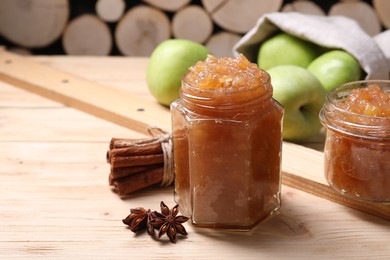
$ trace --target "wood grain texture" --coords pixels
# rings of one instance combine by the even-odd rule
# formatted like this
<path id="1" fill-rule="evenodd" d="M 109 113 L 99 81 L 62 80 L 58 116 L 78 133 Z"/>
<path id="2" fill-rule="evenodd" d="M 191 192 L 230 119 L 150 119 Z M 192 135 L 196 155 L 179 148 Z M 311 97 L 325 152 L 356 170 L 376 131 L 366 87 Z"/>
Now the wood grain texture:
<path id="1" fill-rule="evenodd" d="M 172 12 L 175 11 L 179 10 L 187 5 L 192 1 L 188 0 L 142 0 L 145 2 L 155 7 L 163 10 Z"/>
<path id="2" fill-rule="evenodd" d="M 161 42 L 170 38 L 171 36 L 171 30 L 170 21 L 167 15 L 163 12 L 155 8 L 143 5 L 140 5 L 129 10 L 120 20 L 115 30 L 115 39 L 118 49 L 123 55 L 132 56 L 143 56 L 147 57 L 151 55 L 153 51 Z"/>
<path id="3" fill-rule="evenodd" d="M 63 46 L 66 54 L 73 55 L 81 55 L 98 56 L 96 55 L 104 56 L 109 54 L 111 50 L 112 46 L 112 39 L 110 30 L 107 24 L 102 21 L 101 19 L 94 15 L 88 14 L 84 14 L 72 20 L 66 27 L 63 34 L 62 41 Z"/>
<path id="4" fill-rule="evenodd" d="M 68 18 L 70 14 L 70 9 L 68 1 L 64 0 L 26 0 L 22 1 L 6 0 L 2 0 L 0 3 L 0 33 L 3 37 L 17 45 L 29 48 L 40 48 L 45 47 L 51 44 L 60 37 L 68 21 Z"/>
<path id="5" fill-rule="evenodd" d="M 373 6 L 381 22 L 385 28 L 389 29 L 390 27 L 390 2 L 385 0 L 373 0 Z"/>
<path id="6" fill-rule="evenodd" d="M 207 41 L 205 45 L 215 57 L 234 57 L 233 50 L 234 45 L 241 39 L 241 36 L 238 34 L 226 32 L 220 32 L 211 36 Z"/>
<path id="7" fill-rule="evenodd" d="M 210 13 L 212 18 L 214 22 L 224 29 L 231 32 L 238 33 L 245 33 L 249 31 L 256 23 L 259 18 L 264 14 L 273 12 L 277 12 L 281 7 L 283 1 L 279 0 L 268 1 L 250 0 L 243 1 L 235 0 L 201 0 L 202 4 L 206 10 Z"/>
<path id="8" fill-rule="evenodd" d="M 365 2 L 361 1 L 354 1 L 350 2 L 342 2 L 334 4 L 329 10 L 328 15 L 332 16 L 336 16 L 338 15 L 347 17 L 352 19 L 356 21 L 365 32 L 371 36 L 375 36 L 381 32 L 381 25 L 377 14 L 371 5 Z"/>
<path id="9" fill-rule="evenodd" d="M 169 111 L 160 107 L 154 102 L 149 102 L 145 100 L 141 100 L 136 96 L 119 89 L 107 89 L 106 87 L 62 71 L 56 70 L 13 54 L 4 51 L 0 53 L 0 80 L 4 81 L 45 97 L 64 104 L 81 110 L 110 121 L 142 132 L 147 133 L 147 128 L 156 124 L 170 132 L 170 115 Z"/>
<path id="10" fill-rule="evenodd" d="M 126 4 L 124 0 L 98 0 L 95 5 L 95 9 L 98 16 L 102 19 L 107 22 L 117 22 L 122 16 L 125 10 L 126 6 Z"/>
<path id="11" fill-rule="evenodd" d="M 324 16 L 326 15 L 324 11 L 314 2 L 310 1 L 294 1 L 294 2 L 286 4 L 282 7 L 282 12 L 297 12 L 305 14 L 316 15 Z"/>
<path id="12" fill-rule="evenodd" d="M 125 199 L 120 199 L 108 186 L 109 166 L 104 159 L 111 137 L 140 138 L 141 134 L 7 84 L 0 82 L 0 245 L 1 259 L 127 259 L 131 258 L 140 259 L 270 259 L 388 259 L 390 255 L 389 237 L 390 225 L 388 221 L 283 185 L 282 190 L 282 208 L 279 214 L 247 233 L 227 232 L 195 228 L 186 222 L 185 226 L 190 236 L 181 239 L 174 245 L 166 239 L 155 241 L 146 234 L 135 235 L 122 224 L 121 219 L 127 216 L 131 207 L 141 206 L 157 210 L 162 199 L 170 207 L 174 206 L 173 187 L 161 188 L 155 187 L 138 192 Z M 107 85 L 107 89 L 119 89 L 133 95 L 148 95 L 144 83 L 140 84 L 136 74 L 130 83 L 118 86 L 113 68 L 105 69 L 103 64 L 113 65 L 125 75 L 119 80 L 124 83 L 129 71 L 145 69 L 146 64 L 139 60 L 135 62 L 130 58 L 116 59 L 112 58 L 39 57 L 30 60 L 43 62 L 57 68 L 91 79 L 96 78 L 97 83 Z M 322 153 L 296 145 L 287 145 L 283 157 L 284 171 L 298 171 L 319 181 L 324 180 L 322 174 Z"/>
<path id="13" fill-rule="evenodd" d="M 174 37 L 180 39 L 186 39 L 200 43 L 203 43 L 209 38 L 213 31 L 213 24 L 211 19 L 206 11 L 202 8 L 198 6 L 194 5 L 189 5 L 176 12 L 172 19 L 172 32 Z"/>

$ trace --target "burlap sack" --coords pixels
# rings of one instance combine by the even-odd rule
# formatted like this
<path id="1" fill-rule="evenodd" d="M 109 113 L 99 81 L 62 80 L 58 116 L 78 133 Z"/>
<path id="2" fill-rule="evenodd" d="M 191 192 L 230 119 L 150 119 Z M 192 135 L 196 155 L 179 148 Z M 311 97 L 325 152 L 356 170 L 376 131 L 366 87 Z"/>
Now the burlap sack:
<path id="1" fill-rule="evenodd" d="M 359 62 L 363 70 L 367 73 L 366 79 L 389 79 L 389 73 L 390 69 L 384 54 L 372 37 L 365 33 L 355 21 L 349 18 L 338 16 L 323 16 L 309 15 L 297 13 L 269 13 L 260 17 L 255 26 L 248 33 L 243 36 L 233 49 L 235 56 L 242 52 L 251 62 L 256 62 L 258 50 L 261 43 L 263 41 L 278 31 L 282 31 L 324 47 L 342 49 L 353 55 Z"/>

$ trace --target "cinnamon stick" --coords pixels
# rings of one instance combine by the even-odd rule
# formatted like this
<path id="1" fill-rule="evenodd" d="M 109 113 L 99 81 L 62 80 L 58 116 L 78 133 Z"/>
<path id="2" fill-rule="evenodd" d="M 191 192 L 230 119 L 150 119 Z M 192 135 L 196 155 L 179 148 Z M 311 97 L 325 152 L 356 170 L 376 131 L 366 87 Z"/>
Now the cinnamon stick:
<path id="1" fill-rule="evenodd" d="M 116 138 L 112 138 L 109 145 L 109 149 L 111 149 L 127 147 L 129 146 L 129 143 L 136 141 L 136 139 L 132 139 Z"/>
<path id="2" fill-rule="evenodd" d="M 111 164 L 113 168 L 120 167 L 143 166 L 148 165 L 161 164 L 164 162 L 164 158 L 163 154 L 154 154 L 150 155 L 133 156 L 119 157 L 112 157 L 110 161 Z"/>
<path id="3" fill-rule="evenodd" d="M 116 138 L 112 138 L 109 145 L 109 149 L 106 155 L 106 161 L 110 164 L 109 185 L 113 186 L 116 188 L 118 195 L 123 196 L 143 188 L 162 182 L 164 178 L 164 155 L 161 138 L 157 137 L 141 139 L 136 140 L 132 139 Z"/>
<path id="4" fill-rule="evenodd" d="M 136 145 L 143 146 L 153 144 L 157 144 L 161 145 L 161 143 L 157 142 L 152 138 L 138 139 L 132 139 L 116 138 L 112 138 L 110 142 L 109 148 L 110 150 L 113 149 L 129 147 Z"/>
<path id="5" fill-rule="evenodd" d="M 164 173 L 162 168 L 158 167 L 148 171 L 142 172 L 118 179 L 111 179 L 110 181 L 115 187 L 117 191 L 118 195 L 122 196 L 127 195 L 138 190 L 142 189 L 161 182 L 163 178 Z"/>
<path id="6" fill-rule="evenodd" d="M 112 178 L 116 179 L 124 177 L 141 172 L 143 172 L 154 169 L 155 168 L 163 168 L 163 164 L 157 164 L 155 165 L 138 166 L 130 167 L 111 167 L 111 171 L 110 171 Z"/>
<path id="7" fill-rule="evenodd" d="M 124 143 L 120 143 L 120 146 L 110 149 L 107 153 L 107 161 L 110 162 L 111 158 L 114 157 L 125 157 L 129 156 L 157 154 L 161 154 L 163 153 L 162 148 L 160 143 L 154 143 L 142 146 L 134 145 L 126 147 L 122 147 L 123 144 L 124 146 Z"/>

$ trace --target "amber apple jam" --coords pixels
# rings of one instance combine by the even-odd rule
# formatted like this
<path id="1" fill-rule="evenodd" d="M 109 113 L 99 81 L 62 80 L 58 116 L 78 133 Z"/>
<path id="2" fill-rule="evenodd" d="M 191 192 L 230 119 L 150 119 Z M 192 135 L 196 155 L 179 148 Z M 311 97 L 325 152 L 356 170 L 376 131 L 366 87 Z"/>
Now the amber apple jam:
<path id="1" fill-rule="evenodd" d="M 320 119 L 327 130 L 327 134 L 324 153 L 325 157 L 325 175 L 327 180 L 332 187 L 346 196 L 357 199 L 381 203 L 390 203 L 390 81 L 361 81 L 345 84 L 328 93 L 327 101 L 320 114 Z"/>
<path id="2" fill-rule="evenodd" d="M 283 107 L 272 99 L 272 88 L 269 75 L 241 55 L 236 58 L 217 58 L 210 55 L 207 59 L 194 65 L 183 78 L 180 98 L 172 103 L 171 108 L 173 128 L 175 183 L 175 199 L 183 213 L 190 217 L 195 226 L 203 227 L 248 230 L 278 210 L 280 206 L 282 125 Z"/>

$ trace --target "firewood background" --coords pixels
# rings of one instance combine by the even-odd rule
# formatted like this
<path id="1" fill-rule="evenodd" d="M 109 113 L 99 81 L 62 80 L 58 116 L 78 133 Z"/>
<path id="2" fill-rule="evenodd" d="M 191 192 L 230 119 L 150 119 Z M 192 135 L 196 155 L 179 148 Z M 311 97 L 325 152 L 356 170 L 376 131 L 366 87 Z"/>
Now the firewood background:
<path id="1" fill-rule="evenodd" d="M 0 0 L 0 44 L 13 51 L 23 54 L 33 54 L 48 55 L 52 54 L 87 55 L 104 55 L 149 56 L 153 50 L 161 41 L 171 38 L 189 39 L 206 45 L 215 56 L 231 56 L 232 46 L 251 28 L 262 14 L 270 12 L 286 12 L 295 11 L 303 13 L 322 15 L 342 15 L 355 19 L 368 34 L 372 36 L 385 35 L 390 47 L 390 0 L 384 0 L 282 0 L 141 0 L 4 0 Z"/>

